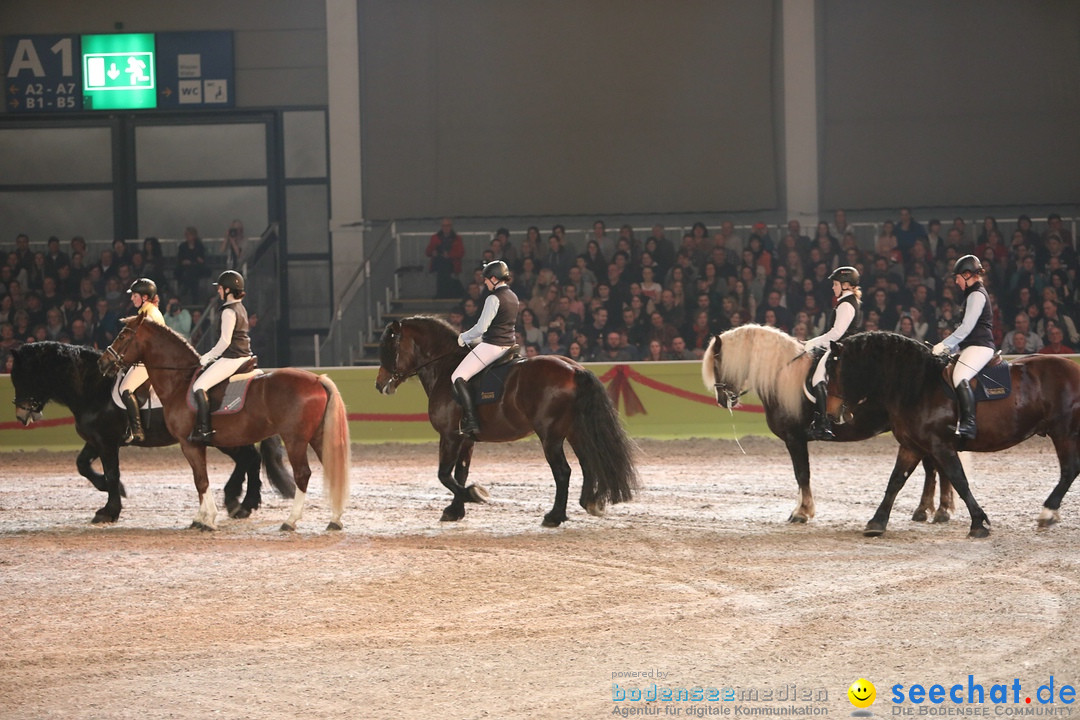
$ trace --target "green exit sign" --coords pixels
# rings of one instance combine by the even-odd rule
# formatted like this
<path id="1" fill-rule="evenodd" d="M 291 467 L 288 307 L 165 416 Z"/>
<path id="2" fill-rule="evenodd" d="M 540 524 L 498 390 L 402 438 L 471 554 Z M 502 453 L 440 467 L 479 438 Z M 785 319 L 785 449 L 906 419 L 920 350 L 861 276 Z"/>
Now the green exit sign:
<path id="1" fill-rule="evenodd" d="M 84 108 L 90 110 L 155 108 L 157 104 L 156 79 L 155 37 L 152 33 L 137 34 L 85 35 L 81 36 Z"/>

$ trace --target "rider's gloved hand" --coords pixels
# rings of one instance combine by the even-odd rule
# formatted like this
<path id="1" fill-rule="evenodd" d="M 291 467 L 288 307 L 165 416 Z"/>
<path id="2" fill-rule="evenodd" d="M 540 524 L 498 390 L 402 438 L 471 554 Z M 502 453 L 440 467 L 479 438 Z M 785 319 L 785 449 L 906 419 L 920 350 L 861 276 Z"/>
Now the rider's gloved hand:
<path id="1" fill-rule="evenodd" d="M 459 334 L 458 339 L 457 337 L 457 342 L 460 347 L 465 347 L 466 343 L 464 339 L 464 334 Z"/>
<path id="2" fill-rule="evenodd" d="M 952 354 L 943 342 L 939 342 L 933 346 L 932 351 L 933 355 L 946 356 Z"/>

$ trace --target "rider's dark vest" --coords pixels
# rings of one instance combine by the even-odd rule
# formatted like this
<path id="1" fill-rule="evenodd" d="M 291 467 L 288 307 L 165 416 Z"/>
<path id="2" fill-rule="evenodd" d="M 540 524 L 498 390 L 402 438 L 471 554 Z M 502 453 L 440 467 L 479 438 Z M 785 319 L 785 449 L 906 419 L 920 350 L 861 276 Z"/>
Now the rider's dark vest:
<path id="1" fill-rule="evenodd" d="M 506 285 L 499 285 L 493 292 L 499 301 L 499 306 L 495 316 L 482 337 L 483 342 L 497 346 L 508 347 L 515 344 L 515 327 L 518 315 L 519 301 L 515 293 Z"/>
<path id="2" fill-rule="evenodd" d="M 240 301 L 223 306 L 222 311 L 230 309 L 236 313 L 236 321 L 229 346 L 222 354 L 222 358 L 238 358 L 251 356 L 248 315 L 246 309 Z"/>
<path id="3" fill-rule="evenodd" d="M 848 303 L 852 305 L 854 310 L 854 315 L 852 320 L 841 339 L 843 339 L 858 332 L 862 324 L 861 300 L 853 293 L 842 298 L 837 304 L 837 309 L 841 303 Z M 835 325 L 836 317 L 836 308 L 831 310 L 827 319 L 827 327 L 831 328 Z"/>
<path id="4" fill-rule="evenodd" d="M 996 349 L 992 331 L 993 313 L 989 296 L 981 281 L 965 289 L 965 312 L 966 314 L 967 299 L 969 295 L 976 292 L 982 294 L 985 302 L 981 314 L 971 332 L 961 341 L 959 346 L 961 349 L 971 346 L 980 346 Z M 960 320 L 963 321 L 963 315 Z"/>

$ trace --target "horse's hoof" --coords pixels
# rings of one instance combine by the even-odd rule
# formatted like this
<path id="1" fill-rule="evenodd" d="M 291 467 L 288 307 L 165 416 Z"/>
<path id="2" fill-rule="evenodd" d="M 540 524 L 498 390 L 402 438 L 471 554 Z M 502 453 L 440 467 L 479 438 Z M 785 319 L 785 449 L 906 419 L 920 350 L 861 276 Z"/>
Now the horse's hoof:
<path id="1" fill-rule="evenodd" d="M 189 529 L 201 529 L 205 526 L 200 522 L 194 519 L 189 527 Z"/>
<path id="2" fill-rule="evenodd" d="M 597 517 L 604 517 L 605 513 L 605 506 L 598 503 L 590 503 L 584 507 L 588 514 Z"/>
<path id="3" fill-rule="evenodd" d="M 788 521 L 789 523 L 798 524 L 805 524 L 808 522 L 808 518 L 804 515 L 800 515 L 793 513 L 789 516 Z"/>
<path id="4" fill-rule="evenodd" d="M 199 528 L 201 532 L 216 532 L 216 527 L 204 524 L 201 524 Z"/>
<path id="5" fill-rule="evenodd" d="M 236 519 L 248 519 L 251 514 L 251 510 L 243 507 L 238 506 L 235 510 L 229 512 L 229 517 Z"/>
<path id="6" fill-rule="evenodd" d="M 485 487 L 475 484 L 473 484 L 467 488 L 470 502 L 481 503 L 487 503 L 489 499 L 489 494 Z"/>
<path id="7" fill-rule="evenodd" d="M 545 516 L 542 522 L 542 527 L 554 528 L 559 527 L 565 519 L 554 518 L 549 516 Z"/>
<path id="8" fill-rule="evenodd" d="M 440 518 L 440 522 L 455 522 L 461 520 L 465 514 L 463 509 L 459 510 L 450 506 L 445 508 Z"/>
<path id="9" fill-rule="evenodd" d="M 942 524 L 950 522 L 951 518 L 950 513 L 946 510 L 938 509 L 935 513 L 932 522 L 936 524 Z"/>
<path id="10" fill-rule="evenodd" d="M 986 527 L 973 527 L 970 531 L 968 535 L 969 538 L 984 538 L 988 537 L 990 533 L 990 529 Z"/>
<path id="11" fill-rule="evenodd" d="M 331 521 L 328 525 L 326 529 L 328 531 L 343 531 L 343 525 L 339 522 Z"/>
<path id="12" fill-rule="evenodd" d="M 874 522 L 867 523 L 867 525 L 863 533 L 865 537 L 879 537 L 885 533 L 886 525 Z"/>
<path id="13" fill-rule="evenodd" d="M 92 520 L 92 524 L 103 524 L 112 523 L 116 522 L 117 518 L 107 513 L 99 512 L 95 514 Z"/>
<path id="14" fill-rule="evenodd" d="M 1039 518 L 1036 526 L 1040 529 L 1047 529 L 1052 527 L 1058 523 L 1057 519 L 1050 517 L 1052 518 Z"/>
<path id="15" fill-rule="evenodd" d="M 911 518 L 913 522 L 926 522 L 928 519 L 928 512 L 924 509 L 921 508 L 916 510 L 913 514 Z"/>
<path id="16" fill-rule="evenodd" d="M 235 513 L 241 508 L 241 504 L 238 498 L 228 498 L 228 496 L 225 500 L 225 507 L 230 517 L 235 517 Z"/>

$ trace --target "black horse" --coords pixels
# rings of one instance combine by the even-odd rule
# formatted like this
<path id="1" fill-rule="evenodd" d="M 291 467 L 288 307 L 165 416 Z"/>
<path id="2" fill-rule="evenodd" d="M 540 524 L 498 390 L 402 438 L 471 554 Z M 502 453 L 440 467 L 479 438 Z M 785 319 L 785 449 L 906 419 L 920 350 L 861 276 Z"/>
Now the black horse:
<path id="1" fill-rule="evenodd" d="M 77 470 L 99 490 L 108 493 L 108 501 L 94 516 L 93 523 L 117 522 L 121 511 L 121 497 L 126 497 L 119 470 L 119 450 L 127 433 L 127 412 L 115 404 L 112 398 L 113 380 L 102 375 L 97 367 L 101 352 L 90 348 L 53 342 L 38 342 L 24 345 L 13 351 L 14 363 L 11 376 L 15 391 L 16 418 L 25 425 L 40 419 L 43 408 L 51 400 L 69 408 L 74 416 L 76 432 L 86 443 L 76 459 Z M 290 498 L 295 495 L 295 484 L 290 473 L 283 463 L 281 441 L 276 436 L 262 442 L 258 451 L 253 445 L 219 449 L 234 460 L 236 466 L 225 488 L 226 505 L 232 517 L 245 518 L 261 504 L 260 466 L 265 463 L 269 481 L 282 496 Z M 168 433 L 159 408 L 143 412 L 146 440 L 136 444 L 143 447 L 167 446 L 178 442 Z M 95 472 L 91 463 L 99 457 L 105 474 Z M 249 489 L 241 502 L 240 497 L 246 475 Z"/>
<path id="2" fill-rule="evenodd" d="M 1044 527 L 1058 522 L 1060 502 L 1080 470 L 1080 366 L 1066 358 L 1052 355 L 1028 355 L 1010 362 L 1011 393 L 1005 398 L 977 404 L 977 435 L 973 440 L 959 441 L 955 434 L 957 419 L 956 402 L 946 394 L 945 363 L 923 344 L 895 333 L 869 332 L 853 335 L 834 347 L 831 391 L 841 395 L 848 410 L 858 416 L 865 408 L 882 407 L 888 412 L 891 428 L 901 448 L 883 500 L 868 525 L 865 534 L 878 536 L 885 531 L 893 501 L 919 459 L 931 455 L 943 477 L 949 479 L 967 505 L 971 519 L 970 537 L 985 537 L 991 529 L 985 512 L 975 502 L 956 451 L 994 452 L 1014 446 L 1036 434 L 1052 439 L 1059 462 L 1059 480 L 1040 511 L 1039 524 Z"/>

